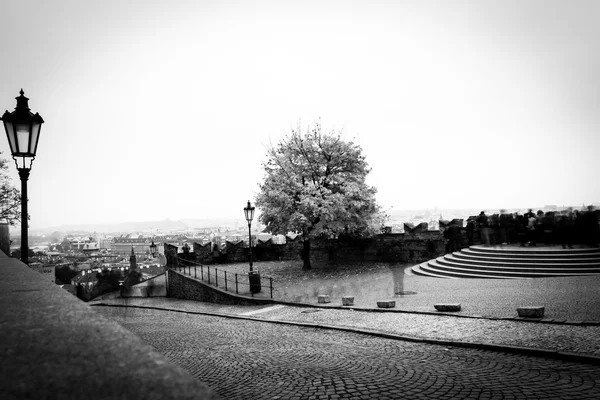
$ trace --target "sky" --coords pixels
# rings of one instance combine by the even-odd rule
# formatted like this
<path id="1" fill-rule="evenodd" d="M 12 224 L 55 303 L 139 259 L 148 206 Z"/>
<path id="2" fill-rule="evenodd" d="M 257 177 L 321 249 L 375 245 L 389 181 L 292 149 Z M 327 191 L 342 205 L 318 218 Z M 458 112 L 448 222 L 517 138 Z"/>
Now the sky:
<path id="1" fill-rule="evenodd" d="M 267 147 L 299 125 L 305 130 L 319 118 L 325 131 L 343 131 L 343 137 L 360 145 L 372 170 L 366 182 L 378 189 L 377 201 L 384 209 L 463 208 L 495 209 L 547 205 L 578 205 L 599 202 L 600 129 L 600 1 L 517 0 L 313 1 L 56 0 L 52 1 L 4 0 L 0 37 L 4 38 L 0 68 L 0 111 L 13 110 L 22 87 L 32 109 L 44 118 L 37 155 L 28 181 L 30 229 L 81 223 L 104 223 L 205 217 L 243 218 L 243 207 L 257 196 Z M 2 157 L 11 158 L 7 140 L 0 137 Z M 10 163 L 13 185 L 20 186 L 17 171 Z"/>

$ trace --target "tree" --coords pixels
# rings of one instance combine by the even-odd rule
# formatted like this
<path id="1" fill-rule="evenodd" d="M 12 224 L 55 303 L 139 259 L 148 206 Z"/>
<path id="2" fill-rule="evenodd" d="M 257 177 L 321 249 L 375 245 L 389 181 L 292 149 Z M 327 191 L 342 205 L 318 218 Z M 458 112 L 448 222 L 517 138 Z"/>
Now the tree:
<path id="1" fill-rule="evenodd" d="M 12 226 L 21 219 L 21 197 L 20 193 L 11 183 L 11 179 L 6 172 L 8 168 L 6 159 L 0 158 L 0 220 L 5 222 Z"/>
<path id="2" fill-rule="evenodd" d="M 76 276 L 77 276 L 78 272 L 70 267 L 71 266 L 65 265 L 67 266 L 57 266 L 55 269 L 55 277 L 57 278 L 62 282 L 66 284 L 70 283 L 72 279 Z"/>
<path id="3" fill-rule="evenodd" d="M 375 200 L 376 189 L 367 185 L 365 179 L 370 170 L 359 145 L 342 140 L 341 132 L 323 132 L 319 123 L 302 134 L 300 126 L 280 140 L 277 146 L 267 147 L 267 160 L 263 165 L 265 175 L 255 202 L 260 211 L 259 221 L 266 226 L 266 231 L 275 234 L 285 234 L 295 232 L 303 236 L 303 269 L 311 269 L 310 256 L 310 240 L 319 237 L 336 237 L 341 234 L 352 235 L 366 235 L 372 233 L 370 227 L 379 217 L 379 207 Z"/>

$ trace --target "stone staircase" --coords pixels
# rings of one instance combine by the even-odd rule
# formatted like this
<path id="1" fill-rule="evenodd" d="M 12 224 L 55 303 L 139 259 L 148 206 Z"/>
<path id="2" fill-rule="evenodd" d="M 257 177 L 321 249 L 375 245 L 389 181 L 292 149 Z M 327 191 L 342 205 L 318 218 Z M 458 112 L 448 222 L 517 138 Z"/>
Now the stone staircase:
<path id="1" fill-rule="evenodd" d="M 508 245 L 495 247 L 473 246 L 454 253 L 445 255 L 415 266 L 411 268 L 413 273 L 417 275 L 441 278 L 524 279 L 542 277 L 600 275 L 600 248 L 590 248 L 564 249 L 560 247 L 521 247 Z"/>

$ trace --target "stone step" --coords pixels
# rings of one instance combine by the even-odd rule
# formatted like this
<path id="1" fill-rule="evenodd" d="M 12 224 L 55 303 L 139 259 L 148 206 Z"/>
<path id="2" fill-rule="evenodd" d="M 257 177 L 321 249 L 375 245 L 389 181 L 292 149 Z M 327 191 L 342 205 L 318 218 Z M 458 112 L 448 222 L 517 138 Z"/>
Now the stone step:
<path id="1" fill-rule="evenodd" d="M 526 269 L 508 268 L 502 269 L 490 267 L 480 267 L 461 264 L 443 264 L 438 262 L 438 260 L 432 260 L 427 263 L 428 266 L 433 268 L 439 274 L 446 274 L 451 273 L 454 277 L 456 273 L 464 274 L 486 276 L 492 278 L 498 277 L 503 278 L 525 278 L 548 277 L 575 276 L 583 276 L 596 275 L 600 274 L 599 272 L 573 272 L 567 268 L 550 270 L 528 271 Z"/>
<path id="2" fill-rule="evenodd" d="M 592 257 L 600 258 L 600 249 L 596 248 L 588 248 L 562 249 L 562 247 L 550 247 L 546 246 L 532 247 L 521 247 L 512 245 L 508 246 L 488 246 L 476 245 L 461 250 L 466 253 L 483 253 L 487 255 L 496 255 L 500 254 L 504 257 L 521 257 L 525 255 L 527 257 L 532 254 L 541 257 L 555 257 L 559 255 L 567 257 L 586 258 Z"/>
<path id="3" fill-rule="evenodd" d="M 547 262 L 540 263 L 528 262 L 520 262 L 515 259 L 509 260 L 497 259 L 499 260 L 492 260 L 483 258 L 477 259 L 464 258 L 458 253 L 452 253 L 454 254 L 442 256 L 437 259 L 440 263 L 445 263 L 483 267 L 512 268 L 520 269 L 541 270 L 566 269 L 576 272 L 582 272 L 591 271 L 600 273 L 600 263 L 590 263 L 548 262 L 551 260 L 546 260 Z"/>
<path id="4" fill-rule="evenodd" d="M 423 276 L 439 278 L 450 279 L 459 279 L 454 277 L 438 274 L 433 273 L 421 268 L 422 265 L 426 266 L 426 262 L 422 264 L 416 265 L 411 267 L 411 271 L 416 275 Z"/>
<path id="5" fill-rule="evenodd" d="M 428 276 L 434 276 L 440 278 L 452 278 L 457 279 L 461 278 L 484 279 L 531 279 L 529 278 L 523 278 L 511 276 L 496 276 L 481 274 L 464 272 L 459 270 L 455 271 L 450 271 L 438 269 L 431 261 L 426 263 L 421 264 L 419 270 L 428 273 Z"/>
<path id="6" fill-rule="evenodd" d="M 536 255 L 531 255 L 527 256 L 523 255 L 519 257 L 505 257 L 501 254 L 487 255 L 465 251 L 460 251 L 451 254 L 454 257 L 475 262 L 485 263 L 486 262 L 502 262 L 508 264 L 525 264 L 529 263 L 536 264 L 542 264 L 546 263 L 553 264 L 587 264 L 600 266 L 600 257 L 581 258 L 557 256 L 549 257 L 539 257 Z"/>

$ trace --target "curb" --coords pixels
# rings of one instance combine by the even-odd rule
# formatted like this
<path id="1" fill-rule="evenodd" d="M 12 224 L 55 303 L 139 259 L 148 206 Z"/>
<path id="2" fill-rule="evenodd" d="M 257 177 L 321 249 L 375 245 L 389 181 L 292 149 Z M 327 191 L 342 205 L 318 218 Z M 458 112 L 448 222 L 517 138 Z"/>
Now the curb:
<path id="1" fill-rule="evenodd" d="M 255 317 L 209 312 L 189 311 L 174 309 L 149 306 L 124 305 L 116 304 L 96 303 L 89 305 L 95 307 L 101 306 L 106 307 L 135 308 L 175 312 L 196 315 L 202 315 L 245 320 L 268 323 L 333 330 L 369 335 L 384 338 L 409 342 L 464 348 L 479 349 L 491 351 L 530 355 L 531 356 L 556 359 L 566 361 L 585 363 L 596 365 L 600 365 L 600 356 L 587 355 L 583 354 L 546 349 L 475 342 L 469 342 L 450 340 L 420 338 L 408 336 L 386 333 L 379 331 L 360 328 L 353 328 L 329 325 L 321 325 L 312 323 L 277 320 L 267 320 Z M 489 319 L 482 317 L 470 317 L 472 318 Z M 331 307 L 315 307 L 318 308 L 333 308 Z M 513 318 L 505 318 L 510 320 Z M 297 306 L 298 304 L 292 303 Z"/>
<path id="2" fill-rule="evenodd" d="M 426 311 L 399 310 L 358 307 L 346 306 L 323 306 L 315 304 L 303 303 L 294 303 L 274 300 L 274 303 L 300 307 L 310 307 L 324 309 L 349 310 L 364 312 L 387 313 L 401 313 L 422 315 L 443 316 L 472 319 L 479 319 L 501 321 L 515 321 L 535 323 L 563 325 L 592 326 L 600 326 L 600 321 L 594 321 L 584 320 L 586 321 L 544 318 L 506 317 L 498 317 L 475 315 L 464 315 L 448 312 Z"/>

